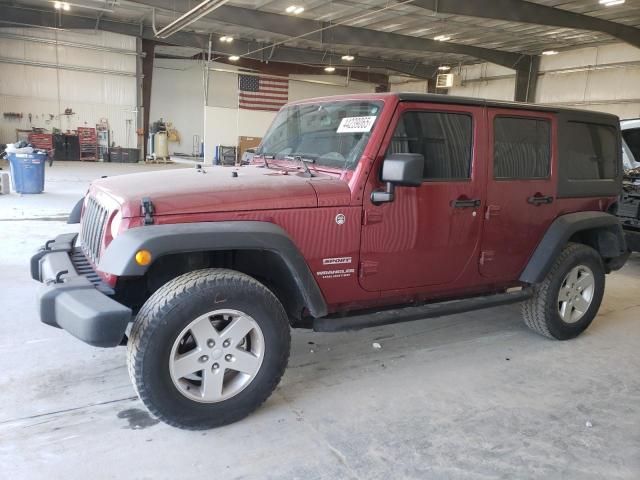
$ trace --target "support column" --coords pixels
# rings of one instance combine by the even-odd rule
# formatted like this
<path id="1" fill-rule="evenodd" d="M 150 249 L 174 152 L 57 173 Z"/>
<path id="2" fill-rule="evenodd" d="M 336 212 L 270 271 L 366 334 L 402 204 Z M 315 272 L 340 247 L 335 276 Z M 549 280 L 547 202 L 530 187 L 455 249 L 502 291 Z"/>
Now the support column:
<path id="1" fill-rule="evenodd" d="M 529 56 L 527 62 L 523 62 L 523 64 L 516 69 L 516 76 L 515 85 L 514 100 L 518 102 L 535 102 L 535 97 L 540 61 L 540 56 Z"/>
<path id="2" fill-rule="evenodd" d="M 142 98 L 143 120 L 142 126 L 144 134 L 143 138 L 144 143 L 143 148 L 144 153 L 143 158 L 146 158 L 149 133 L 150 105 L 151 97 L 151 92 L 153 72 L 155 41 L 143 39 L 142 42 L 142 50 L 145 54 L 142 66 L 143 79 L 142 84 Z"/>

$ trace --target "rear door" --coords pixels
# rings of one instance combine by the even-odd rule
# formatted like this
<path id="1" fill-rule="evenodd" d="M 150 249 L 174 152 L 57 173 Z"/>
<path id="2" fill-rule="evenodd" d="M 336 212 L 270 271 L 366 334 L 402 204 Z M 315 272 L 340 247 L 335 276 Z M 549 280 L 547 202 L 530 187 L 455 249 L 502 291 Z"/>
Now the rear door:
<path id="1" fill-rule="evenodd" d="M 489 148 L 489 161 L 487 191 L 487 203 L 484 214 L 484 225 L 480 259 L 480 272 L 483 276 L 507 281 L 517 279 L 530 256 L 556 215 L 555 183 L 556 147 L 556 122 L 552 113 L 490 108 L 488 112 Z"/>

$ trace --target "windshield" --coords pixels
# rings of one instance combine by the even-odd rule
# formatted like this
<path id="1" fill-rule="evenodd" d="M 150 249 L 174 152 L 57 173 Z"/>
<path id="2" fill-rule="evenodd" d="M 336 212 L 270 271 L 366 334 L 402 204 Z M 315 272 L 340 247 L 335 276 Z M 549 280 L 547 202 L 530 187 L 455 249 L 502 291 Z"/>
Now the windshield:
<path id="1" fill-rule="evenodd" d="M 256 155 L 287 160 L 297 159 L 332 168 L 353 170 L 357 165 L 368 141 L 374 125 L 382 107 L 382 102 L 352 101 L 323 102 L 314 104 L 292 105 L 280 111 L 264 137 Z"/>

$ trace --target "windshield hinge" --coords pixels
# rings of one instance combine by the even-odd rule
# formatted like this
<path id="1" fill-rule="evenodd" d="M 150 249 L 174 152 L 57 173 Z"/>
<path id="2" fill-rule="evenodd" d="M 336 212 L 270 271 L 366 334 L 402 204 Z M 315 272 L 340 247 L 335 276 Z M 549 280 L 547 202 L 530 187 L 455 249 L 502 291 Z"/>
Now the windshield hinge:
<path id="1" fill-rule="evenodd" d="M 141 212 L 144 219 L 144 225 L 151 225 L 154 223 L 153 214 L 155 213 L 155 209 L 153 204 L 150 198 L 144 197 L 141 201 Z"/>

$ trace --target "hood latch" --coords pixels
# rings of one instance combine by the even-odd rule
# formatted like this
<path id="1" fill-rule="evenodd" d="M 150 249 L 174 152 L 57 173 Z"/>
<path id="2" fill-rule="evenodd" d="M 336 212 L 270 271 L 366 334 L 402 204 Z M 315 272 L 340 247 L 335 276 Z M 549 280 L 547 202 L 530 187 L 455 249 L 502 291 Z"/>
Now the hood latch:
<path id="1" fill-rule="evenodd" d="M 145 196 L 141 201 L 141 212 L 144 217 L 144 225 L 152 225 L 154 222 L 153 215 L 155 212 L 155 208 L 150 198 Z"/>

